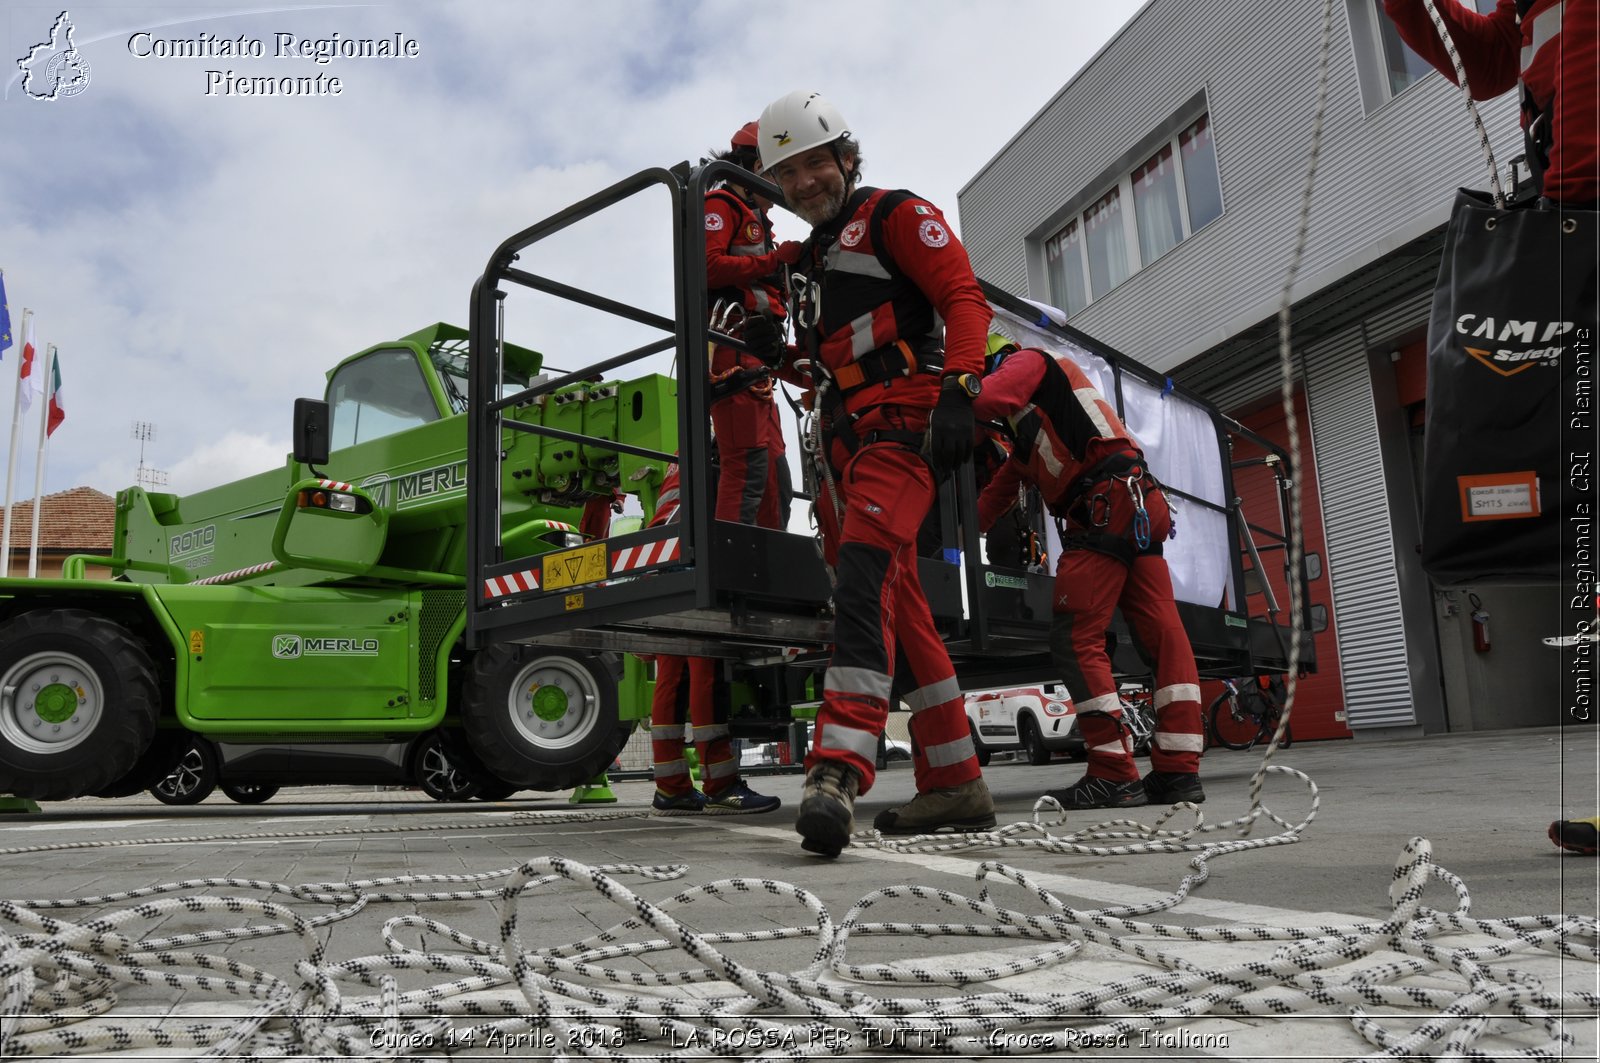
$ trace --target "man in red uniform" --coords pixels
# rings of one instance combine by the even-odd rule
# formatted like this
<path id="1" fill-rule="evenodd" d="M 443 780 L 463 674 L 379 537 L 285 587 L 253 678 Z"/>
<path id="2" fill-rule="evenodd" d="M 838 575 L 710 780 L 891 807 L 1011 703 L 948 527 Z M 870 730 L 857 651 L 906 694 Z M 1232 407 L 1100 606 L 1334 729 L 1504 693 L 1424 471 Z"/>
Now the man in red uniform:
<path id="1" fill-rule="evenodd" d="M 786 461 L 781 422 L 766 367 L 748 353 L 726 345 L 716 345 L 711 356 L 711 417 L 723 462 L 716 517 L 721 520 L 781 529 L 787 522 L 780 503 L 780 468 Z M 736 305 L 723 332 L 741 337 L 746 315 L 768 315 L 779 320 L 786 314 L 781 270 L 793 260 L 801 245 L 791 241 L 774 248 L 768 214 L 771 202 L 728 183 L 707 194 L 705 216 L 707 285 L 711 307 Z M 761 170 L 756 140 L 756 123 L 750 121 L 732 136 L 729 150 L 716 157 L 757 173 Z"/>
<path id="2" fill-rule="evenodd" d="M 886 833 L 987 829 L 996 821 L 966 721 L 963 696 L 921 590 L 916 559 L 916 536 L 933 498 L 937 478 L 971 457 L 974 428 L 972 409 L 990 311 L 963 248 L 936 207 L 910 194 L 858 186 L 861 153 L 839 111 L 815 93 L 794 92 L 767 106 L 759 122 L 760 151 L 766 175 L 781 187 L 788 208 L 814 227 L 797 269 L 811 279 L 809 295 L 794 306 L 806 384 L 813 387 L 824 434 L 818 513 L 826 560 L 835 573 L 835 640 L 796 826 L 806 850 L 835 857 L 849 841 L 855 796 L 869 790 L 875 778 L 875 755 L 898 671 L 912 717 L 917 797 L 879 815 L 873 826 Z M 768 357 L 784 357 L 780 339 Z M 764 337 L 746 332 L 753 346 Z"/>
<path id="3" fill-rule="evenodd" d="M 774 811 L 782 805 L 779 798 L 757 793 L 742 781 L 726 718 L 726 704 L 716 697 L 717 661 L 708 658 L 659 655 L 651 716 L 652 754 L 656 791 L 653 801 L 653 814 L 661 816 L 757 814 Z M 675 522 L 679 516 L 679 465 L 672 464 L 663 482 L 650 527 Z M 704 792 L 694 789 L 685 754 L 683 707 L 686 703 L 699 755 Z"/>
<path id="4" fill-rule="evenodd" d="M 1070 360 L 1034 348 L 1020 349 L 1002 336 L 989 337 L 990 371 L 973 409 L 982 420 L 1003 419 L 1014 435 L 1014 454 L 979 497 L 978 525 L 986 531 L 1017 501 L 1019 482 L 1032 483 L 1062 527 L 1063 552 L 1057 566 L 1050 641 L 1052 656 L 1073 699 L 1088 755 L 1087 774 L 1077 784 L 1047 793 L 1067 809 L 1134 807 L 1148 802 L 1204 801 L 1198 770 L 1203 741 L 1197 669 L 1188 639 L 1177 614 L 1169 571 L 1160 550 L 1172 526 L 1164 494 L 1149 473 L 1137 441 L 1084 373 Z M 1106 637 L 1114 609 L 1120 606 L 1140 649 L 1156 668 L 1156 729 L 1151 755 L 1153 770 L 1141 781 L 1120 721 L 1120 702 L 1106 649 Z"/>
<path id="5" fill-rule="evenodd" d="M 1499 0 L 1493 13 L 1483 16 L 1453 0 L 1434 0 L 1459 54 L 1474 99 L 1491 99 L 1522 84 L 1522 121 L 1529 143 L 1528 156 L 1537 176 L 1542 171 L 1542 195 L 1563 206 L 1594 209 L 1600 197 L 1600 27 L 1597 23 L 1596 0 Z M 1455 69 L 1421 0 L 1384 0 L 1384 7 L 1406 44 L 1454 82 Z"/>

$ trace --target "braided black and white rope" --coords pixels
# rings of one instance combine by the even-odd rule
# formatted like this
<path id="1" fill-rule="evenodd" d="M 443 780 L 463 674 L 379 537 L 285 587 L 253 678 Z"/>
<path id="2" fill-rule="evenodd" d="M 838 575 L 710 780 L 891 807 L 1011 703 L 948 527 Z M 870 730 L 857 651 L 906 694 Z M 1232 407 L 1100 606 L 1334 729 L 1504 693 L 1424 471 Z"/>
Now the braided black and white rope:
<path id="1" fill-rule="evenodd" d="M 1476 131 L 1488 167 L 1491 193 L 1497 207 L 1505 207 L 1505 201 L 1498 173 L 1498 168 L 1486 128 L 1476 106 L 1462 59 L 1451 35 L 1433 0 L 1422 0 L 1452 65 L 1456 82 Z"/>
<path id="2" fill-rule="evenodd" d="M 882 1049 L 909 1055 L 1063 1051 L 1084 1045 L 1127 1043 L 1128 1037 L 1206 1016 L 1253 1018 L 1318 1015 L 1343 1022 L 1388 1058 L 1557 1059 L 1575 1043 L 1568 1015 L 1593 1017 L 1600 994 L 1546 989 L 1537 977 L 1503 962 L 1542 954 L 1594 964 L 1600 939 L 1593 917 L 1473 918 L 1465 883 L 1433 863 L 1430 843 L 1414 838 L 1396 864 L 1387 920 L 1314 927 L 1169 926 L 1141 918 L 1177 907 L 1232 841 L 1198 851 L 1177 891 L 1156 903 L 1076 910 L 1024 871 L 990 860 L 975 866 L 976 896 L 916 885 L 886 887 L 862 897 L 836 926 L 820 898 L 800 887 L 770 879 L 725 879 L 651 902 L 621 883 L 619 875 L 661 882 L 683 877 L 682 866 L 591 866 L 551 856 L 483 874 L 395 876 L 348 882 L 293 884 L 212 877 L 87 898 L 0 902 L 0 1056 L 88 1054 L 146 1048 L 191 1049 L 216 1058 L 306 1054 L 392 1058 L 438 1055 L 468 1045 L 524 1046 L 555 1058 L 638 1058 L 666 1045 L 665 1059 L 725 1054 L 790 1059 Z M 414 912 L 383 923 L 384 953 L 331 960 L 325 931 L 373 906 L 465 899 L 500 903 L 498 945 Z M 1091 949 L 1151 966 L 1150 972 L 1072 993 L 962 992 L 962 988 L 1058 966 Z M 620 922 L 580 942 L 546 945 L 529 940 L 541 922 L 522 910 L 557 885 L 574 885 L 621 908 Z M 851 942 L 883 935 L 1038 942 L 1038 950 L 974 965 L 957 948 L 938 962 L 861 963 L 847 955 Z M 702 930 L 675 913 L 703 900 L 724 901 L 752 892 L 793 902 L 808 914 L 801 925 L 763 930 Z M 236 1018 L 116 1021 L 117 989 L 132 984 L 240 1001 Z M 275 935 L 294 935 L 300 957 L 287 972 L 270 971 L 202 949 Z M 1270 954 L 1206 968 L 1152 943 L 1159 940 L 1276 946 Z M 155 938 L 140 937 L 133 928 L 175 914 L 268 920 Z M 899 902 L 950 907 L 962 921 L 868 922 L 868 912 Z M 808 960 L 791 969 L 771 966 L 771 943 L 815 938 Z M 950 996 L 878 996 L 837 980 L 860 984 L 956 987 Z M 1424 889 L 1436 880 L 1454 893 L 1454 911 L 1423 907 Z M 75 923 L 45 913 L 48 909 L 123 907 Z M 739 960 L 726 947 L 762 943 L 763 967 Z M 402 990 L 418 973 L 449 976 L 449 982 Z M 278 900 L 213 895 L 216 889 L 260 891 Z M 1477 1046 L 1510 1032 L 1520 1035 L 1511 1048 Z M 663 955 L 685 953 L 687 965 L 660 970 Z M 447 892 L 407 890 L 441 883 L 474 887 Z M 1000 902 L 999 889 L 1019 892 L 1028 905 Z M 406 944 L 409 933 L 434 938 L 432 949 Z M 293 904 L 321 905 L 327 910 L 307 918 Z M 707 995 L 684 997 L 690 984 Z"/>

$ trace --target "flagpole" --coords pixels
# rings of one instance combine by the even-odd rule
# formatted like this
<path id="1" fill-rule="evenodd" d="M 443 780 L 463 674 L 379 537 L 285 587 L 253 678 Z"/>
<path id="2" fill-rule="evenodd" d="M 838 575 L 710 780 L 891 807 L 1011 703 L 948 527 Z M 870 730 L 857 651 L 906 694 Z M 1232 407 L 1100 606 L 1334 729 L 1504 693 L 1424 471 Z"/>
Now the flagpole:
<path id="1" fill-rule="evenodd" d="M 29 557 L 29 578 L 37 578 L 38 562 L 40 515 L 47 440 L 48 409 L 47 404 L 41 413 L 40 423 L 39 444 L 36 463 L 36 489 L 32 517 L 32 532 Z M 53 385 L 57 355 L 57 347 L 53 344 L 48 344 L 47 375 L 44 379 L 51 380 L 51 393 L 53 396 Z"/>
<path id="2" fill-rule="evenodd" d="M 5 485 L 3 526 L 0 530 L 0 577 L 10 578 L 10 538 L 12 517 L 13 487 L 21 422 L 22 356 L 19 350 L 15 376 L 12 424 Z M 23 316 L 24 346 L 27 342 L 29 322 L 33 312 L 24 307 Z"/>

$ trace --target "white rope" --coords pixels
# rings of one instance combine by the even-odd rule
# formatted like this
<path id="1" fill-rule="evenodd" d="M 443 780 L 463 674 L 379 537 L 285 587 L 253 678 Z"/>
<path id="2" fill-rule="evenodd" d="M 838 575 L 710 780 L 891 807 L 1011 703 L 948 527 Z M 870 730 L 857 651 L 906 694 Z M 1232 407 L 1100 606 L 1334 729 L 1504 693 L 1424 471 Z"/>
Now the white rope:
<path id="1" fill-rule="evenodd" d="M 1423 0 L 1424 6 L 1432 21 L 1442 44 L 1452 64 L 1457 84 L 1477 133 L 1481 149 L 1486 159 L 1492 196 L 1497 207 L 1505 207 L 1505 200 L 1498 174 L 1498 169 L 1487 131 L 1473 99 L 1464 65 L 1446 24 L 1438 11 L 1434 0 Z"/>
<path id="2" fill-rule="evenodd" d="M 1593 917 L 1472 918 L 1465 883 L 1433 862 L 1430 844 L 1410 841 L 1396 864 L 1387 919 L 1314 927 L 1195 927 L 1147 922 L 1139 917 L 1174 908 L 1207 873 L 1208 859 L 1241 843 L 1206 847 L 1175 894 L 1152 904 L 1076 910 L 1024 872 L 990 860 L 975 866 L 976 896 L 909 884 L 876 890 L 857 901 L 838 925 L 810 890 L 773 879 L 735 878 L 706 883 L 653 903 L 622 884 L 619 875 L 661 882 L 683 877 L 685 867 L 583 864 L 553 856 L 478 875 L 416 875 L 294 886 L 248 879 L 199 879 L 97 897 L 0 902 L 0 1056 L 79 1055 L 146 1048 L 203 1050 L 203 1058 L 260 1058 L 299 1054 L 393 1058 L 436 1056 L 468 1046 L 556 1058 L 800 1058 L 889 1050 L 898 1055 L 1065 1051 L 1088 1044 L 1114 1044 L 1203 1016 L 1271 1018 L 1312 1013 L 1345 1024 L 1377 1050 L 1371 1058 L 1557 1059 L 1576 1043 L 1566 1018 L 1592 1018 L 1600 999 L 1594 992 L 1552 990 L 1505 960 L 1549 956 L 1596 962 L 1597 928 Z M 495 901 L 500 911 L 498 944 L 411 911 L 382 925 L 384 952 L 340 961 L 327 955 L 331 928 L 376 905 Z M 1092 948 L 1152 970 L 1076 992 L 964 991 L 963 987 L 1054 967 Z M 620 909 L 617 923 L 581 941 L 554 945 L 533 941 L 552 886 L 595 894 Z M 152 986 L 239 1003 L 230 1017 L 183 1015 L 144 1021 L 111 1018 L 122 985 Z M 798 925 L 775 929 L 702 931 L 681 914 L 696 902 L 714 902 L 703 922 L 726 925 L 732 897 L 753 892 L 791 902 L 804 914 Z M 855 961 L 848 947 L 885 934 L 956 939 L 952 956 L 893 964 Z M 299 958 L 277 972 L 204 950 L 218 945 L 287 934 L 299 940 Z M 1208 968 L 1150 943 L 1149 938 L 1263 947 L 1262 953 Z M 960 943 L 976 936 L 1038 943 L 1036 952 L 978 966 L 962 966 Z M 901 901 L 950 907 L 961 922 L 866 921 L 868 913 Z M 144 938 L 137 927 L 176 914 L 262 922 Z M 860 986 L 955 986 L 946 996 L 882 996 Z M 815 940 L 808 959 L 782 968 L 774 942 Z M 1423 889 L 1435 880 L 1454 892 L 1452 911 L 1422 906 Z M 73 923 L 44 913 L 69 908 L 113 909 Z M 437 883 L 467 886 L 445 892 L 392 890 Z M 212 895 L 218 889 L 261 891 L 268 899 Z M 414 989 L 418 972 L 449 979 Z M 433 949 L 407 943 L 431 934 Z M 324 907 L 312 917 L 295 904 Z"/>

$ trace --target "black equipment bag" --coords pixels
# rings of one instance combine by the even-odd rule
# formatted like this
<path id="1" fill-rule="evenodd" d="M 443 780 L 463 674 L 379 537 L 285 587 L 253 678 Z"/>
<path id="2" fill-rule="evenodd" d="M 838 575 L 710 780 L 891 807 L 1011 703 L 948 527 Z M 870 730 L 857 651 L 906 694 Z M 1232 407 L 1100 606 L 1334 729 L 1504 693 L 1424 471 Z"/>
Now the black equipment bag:
<path id="1" fill-rule="evenodd" d="M 1570 576 L 1575 542 L 1592 543 L 1595 439 L 1596 211 L 1538 207 L 1499 209 L 1486 194 L 1460 190 L 1447 232 L 1429 323 L 1423 501 L 1422 566 L 1439 584 L 1556 582 Z"/>

